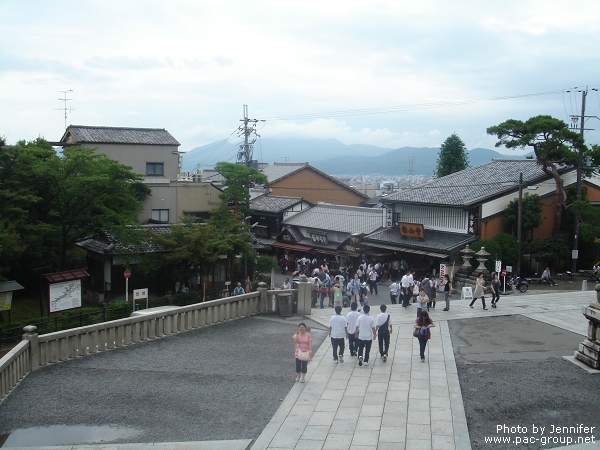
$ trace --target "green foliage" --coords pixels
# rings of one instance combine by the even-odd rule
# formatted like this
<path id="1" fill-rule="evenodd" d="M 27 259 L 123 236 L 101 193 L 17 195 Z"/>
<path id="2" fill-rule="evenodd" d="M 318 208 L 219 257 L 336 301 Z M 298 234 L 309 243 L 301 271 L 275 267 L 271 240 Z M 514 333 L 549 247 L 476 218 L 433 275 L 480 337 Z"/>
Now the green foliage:
<path id="1" fill-rule="evenodd" d="M 74 147 L 65 148 L 59 156 L 47 141 L 39 138 L 31 142 L 20 141 L 14 146 L 0 146 L 0 213 L 3 223 L 0 227 L 0 235 L 5 235 L 10 229 L 21 247 L 10 249 L 14 258 L 9 267 L 4 268 L 5 273 L 21 271 L 29 271 L 31 267 L 50 266 L 55 270 L 62 270 L 70 266 L 69 256 L 73 256 L 78 264 L 79 254 L 74 244 L 81 239 L 102 230 L 111 233 L 118 233 L 126 226 L 137 223 L 137 214 L 149 192 L 148 188 L 140 183 L 143 177 L 132 173 L 131 169 L 89 149 Z M 8 250 L 2 245 L 0 258 L 6 261 Z"/>
<path id="2" fill-rule="evenodd" d="M 559 165 L 574 165 L 577 160 L 577 152 L 586 150 L 583 140 L 579 133 L 570 130 L 565 122 L 547 115 L 539 115 L 531 118 L 524 122 L 512 119 L 506 121 L 496 126 L 489 127 L 486 133 L 499 137 L 495 147 L 504 146 L 510 149 L 531 147 L 543 171 L 555 180 L 556 196 L 554 216 L 553 235 L 557 235 L 560 229 L 562 210 L 566 196 L 558 170 Z"/>
<path id="3" fill-rule="evenodd" d="M 571 255 L 571 244 L 568 238 L 564 235 L 559 235 L 537 240 L 533 242 L 533 255 L 538 262 L 543 266 L 548 265 L 551 267 L 555 267 L 559 265 L 561 260 L 569 259 Z"/>
<path id="4" fill-rule="evenodd" d="M 260 255 L 256 257 L 256 270 L 261 273 L 270 274 L 272 270 L 277 270 L 279 267 L 277 262 L 272 256 L 264 255 Z"/>
<path id="5" fill-rule="evenodd" d="M 529 193 L 525 193 L 522 200 L 522 225 L 521 229 L 522 235 L 522 239 L 526 241 L 528 234 L 530 237 L 534 229 L 538 227 L 544 222 L 541 216 L 542 210 L 541 202 L 537 194 L 530 195 Z M 505 210 L 504 219 L 504 224 L 507 231 L 517 234 L 518 218 L 518 199 L 511 201 Z"/>
<path id="6" fill-rule="evenodd" d="M 458 135 L 453 134 L 447 138 L 441 146 L 436 169 L 435 176 L 438 178 L 463 170 L 469 167 L 469 163 L 465 145 Z"/>
<path id="7" fill-rule="evenodd" d="M 567 190 L 567 201 L 570 205 L 566 210 L 562 228 L 569 237 L 575 233 L 574 227 L 575 215 L 579 216 L 580 224 L 579 222 L 578 245 L 579 252 L 578 259 L 578 267 L 583 268 L 593 266 L 594 262 L 598 257 L 598 253 L 600 250 L 600 242 L 596 243 L 596 239 L 600 237 L 600 210 L 592 205 L 587 198 L 587 190 L 585 186 L 581 189 L 581 200 L 576 200 L 576 186 L 570 186 Z"/>
<path id="8" fill-rule="evenodd" d="M 218 196 L 226 203 L 233 205 L 235 215 L 243 214 L 246 215 L 249 211 L 248 207 L 249 195 L 249 189 L 259 185 L 268 186 L 268 181 L 267 177 L 256 169 L 243 165 L 224 162 L 219 162 L 215 165 L 215 169 L 224 177 L 223 184 L 225 186 L 224 192 Z"/>
<path id="9" fill-rule="evenodd" d="M 494 237 L 493 240 L 495 242 L 499 245 L 500 249 L 500 259 L 502 260 L 503 266 L 509 265 L 517 267 L 518 257 L 518 242 L 517 238 L 513 235 L 506 233 L 501 233 Z"/>

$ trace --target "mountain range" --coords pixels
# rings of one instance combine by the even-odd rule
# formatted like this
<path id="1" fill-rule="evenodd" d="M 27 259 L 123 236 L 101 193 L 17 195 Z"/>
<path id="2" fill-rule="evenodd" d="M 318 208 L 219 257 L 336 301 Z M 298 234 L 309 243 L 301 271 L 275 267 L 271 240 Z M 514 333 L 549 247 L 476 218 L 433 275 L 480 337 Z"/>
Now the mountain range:
<path id="1" fill-rule="evenodd" d="M 404 147 L 395 149 L 359 144 L 347 145 L 335 139 L 285 139 L 261 138 L 260 142 L 254 145 L 253 159 L 263 162 L 309 162 L 312 166 L 329 174 L 337 175 L 346 174 L 364 175 L 377 173 L 387 175 L 411 175 L 409 159 L 413 160 L 412 175 L 432 176 L 435 171 L 440 148 L 422 147 L 424 148 Z M 234 161 L 238 150 L 238 146 L 222 141 L 217 141 L 210 144 L 194 148 L 185 154 L 183 161 L 183 170 L 188 172 L 200 168 L 210 168 L 218 161 Z M 520 156 L 505 155 L 493 150 L 482 148 L 476 148 L 467 152 L 470 166 L 480 165 L 493 159 L 525 158 L 526 155 Z"/>

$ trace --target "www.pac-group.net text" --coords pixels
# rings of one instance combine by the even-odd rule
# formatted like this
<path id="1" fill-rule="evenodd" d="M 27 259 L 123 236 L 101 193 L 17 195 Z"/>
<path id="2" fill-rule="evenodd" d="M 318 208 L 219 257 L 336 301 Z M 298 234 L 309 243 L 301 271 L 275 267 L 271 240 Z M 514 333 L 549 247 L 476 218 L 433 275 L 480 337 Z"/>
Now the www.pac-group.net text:
<path id="1" fill-rule="evenodd" d="M 546 445 L 555 444 L 567 445 L 578 444 L 595 443 L 594 426 L 587 426 L 580 424 L 573 426 L 560 426 L 556 425 L 542 426 L 533 424 L 529 426 L 524 426 L 520 425 L 512 426 L 504 424 L 500 424 L 496 426 L 496 434 L 491 436 L 485 436 L 484 441 L 488 444 L 512 444 L 516 445 L 527 444 L 538 444 L 542 446 Z"/>

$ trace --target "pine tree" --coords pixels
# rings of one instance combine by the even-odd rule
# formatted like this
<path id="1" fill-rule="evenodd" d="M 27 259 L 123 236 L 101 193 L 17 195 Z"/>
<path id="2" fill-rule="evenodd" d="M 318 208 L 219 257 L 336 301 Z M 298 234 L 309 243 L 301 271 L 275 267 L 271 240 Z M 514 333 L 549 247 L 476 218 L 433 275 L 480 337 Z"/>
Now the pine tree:
<path id="1" fill-rule="evenodd" d="M 441 146 L 436 169 L 435 176 L 438 178 L 463 170 L 469 167 L 469 163 L 465 145 L 458 135 L 453 134 L 447 138 Z"/>

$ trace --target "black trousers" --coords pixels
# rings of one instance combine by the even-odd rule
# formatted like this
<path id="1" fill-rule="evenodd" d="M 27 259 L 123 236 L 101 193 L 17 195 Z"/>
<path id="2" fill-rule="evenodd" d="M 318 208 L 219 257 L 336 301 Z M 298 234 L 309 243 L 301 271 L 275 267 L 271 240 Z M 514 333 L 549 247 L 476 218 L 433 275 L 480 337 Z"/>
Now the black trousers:
<path id="1" fill-rule="evenodd" d="M 302 373 L 306 374 L 307 372 L 307 367 L 308 361 L 302 361 L 297 358 L 296 359 L 296 373 Z"/>
<path id="2" fill-rule="evenodd" d="M 425 350 L 427 343 L 428 339 L 424 339 L 420 337 L 418 338 L 420 349 L 420 355 L 421 359 L 425 359 Z"/>
<path id="3" fill-rule="evenodd" d="M 410 304 L 410 300 L 412 296 L 412 292 L 407 292 L 409 293 L 403 293 L 402 296 L 402 306 L 404 307 L 408 307 Z"/>
<path id="4" fill-rule="evenodd" d="M 379 351 L 381 356 L 388 355 L 389 346 L 390 340 L 390 334 L 389 330 L 382 331 L 380 328 L 378 331 L 378 337 Z"/>
<path id="5" fill-rule="evenodd" d="M 343 357 L 345 345 L 344 338 L 333 338 L 332 336 L 331 341 L 333 353 L 333 359 L 336 360 L 338 359 L 338 354 Z M 338 351 L 338 346 L 339 348 L 339 354 Z"/>
<path id="6" fill-rule="evenodd" d="M 390 293 L 391 304 L 396 304 L 397 300 L 398 297 L 391 292 Z"/>
<path id="7" fill-rule="evenodd" d="M 369 285 L 371 289 L 371 293 L 373 293 L 376 295 L 378 295 L 377 286 L 377 281 L 375 280 L 369 280 Z"/>
<path id="8" fill-rule="evenodd" d="M 358 339 L 355 337 L 355 333 L 349 333 L 348 336 L 348 343 L 349 351 L 351 356 L 356 356 L 358 347 Z"/>
<path id="9" fill-rule="evenodd" d="M 372 339 L 366 340 L 364 340 L 358 339 L 358 355 L 359 357 L 363 356 L 363 350 L 367 350 L 365 352 L 364 361 L 368 363 L 370 351 L 372 343 Z"/>
<path id="10" fill-rule="evenodd" d="M 485 298 L 483 295 L 481 298 L 483 307 L 485 309 L 486 307 Z M 475 302 L 478 299 L 474 297 L 471 303 L 470 304 L 471 307 Z"/>

